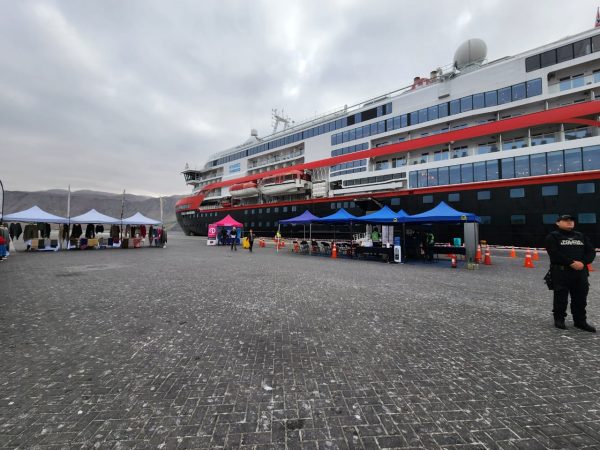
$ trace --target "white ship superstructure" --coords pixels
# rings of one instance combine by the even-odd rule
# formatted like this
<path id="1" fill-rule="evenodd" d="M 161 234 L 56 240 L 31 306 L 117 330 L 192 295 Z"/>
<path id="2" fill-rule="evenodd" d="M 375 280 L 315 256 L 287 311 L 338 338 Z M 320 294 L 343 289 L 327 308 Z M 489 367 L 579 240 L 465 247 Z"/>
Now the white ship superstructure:
<path id="1" fill-rule="evenodd" d="M 193 186 L 193 195 L 178 204 L 178 216 L 184 229 L 202 234 L 205 221 L 197 220 L 198 228 L 192 228 L 193 219 L 211 218 L 204 211 L 217 212 L 221 209 L 239 210 L 241 216 L 264 205 L 295 205 L 295 210 L 320 208 L 339 201 L 355 208 L 362 198 L 370 198 L 398 207 L 405 203 L 426 207 L 431 197 L 453 201 L 464 210 L 483 203 L 483 210 L 473 211 L 487 218 L 484 194 L 474 202 L 461 200 L 461 191 L 483 190 L 486 185 L 491 189 L 519 189 L 520 185 L 541 184 L 548 182 L 571 183 L 580 180 L 593 184 L 592 197 L 596 199 L 596 181 L 600 176 L 600 140 L 596 121 L 600 112 L 600 105 L 595 99 L 600 92 L 600 29 L 593 29 L 521 54 L 485 63 L 486 45 L 478 39 L 468 41 L 458 48 L 452 66 L 434 69 L 427 78 L 416 77 L 409 86 L 284 129 L 260 139 L 255 130 L 244 144 L 211 156 L 202 169 L 188 169 L 183 172 L 187 183 Z M 583 218 L 595 224 L 599 212 L 597 206 L 582 210 Z M 235 195 L 242 183 L 257 183 L 251 195 Z M 263 222 L 271 229 L 277 220 L 289 216 L 271 213 Z M 508 211 L 511 226 L 519 221 Z M 540 217 L 540 222 L 551 222 L 551 217 Z M 489 226 L 495 225 L 490 213 Z"/>

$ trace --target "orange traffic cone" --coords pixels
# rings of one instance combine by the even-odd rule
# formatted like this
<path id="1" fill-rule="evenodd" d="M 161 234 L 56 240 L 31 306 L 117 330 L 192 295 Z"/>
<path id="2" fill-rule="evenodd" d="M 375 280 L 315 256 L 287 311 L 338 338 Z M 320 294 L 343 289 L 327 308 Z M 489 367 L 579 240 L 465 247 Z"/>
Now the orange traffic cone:
<path id="1" fill-rule="evenodd" d="M 512 248 L 509 256 L 512 258 L 515 258 L 516 256 L 516 254 L 514 246 Z"/>
<path id="2" fill-rule="evenodd" d="M 592 265 L 591 263 L 589 264 L 587 264 L 588 272 L 595 272 L 595 270 Z"/>
<path id="3" fill-rule="evenodd" d="M 487 246 L 485 251 L 484 264 L 487 265 L 492 265 L 491 258 L 490 250 L 489 246 Z"/>
<path id="4" fill-rule="evenodd" d="M 539 255 L 537 249 L 538 248 L 534 248 L 532 259 L 535 261 L 538 261 L 539 259 Z"/>
<path id="5" fill-rule="evenodd" d="M 335 243 L 335 241 L 332 246 L 331 258 L 337 258 L 337 249 Z"/>
<path id="6" fill-rule="evenodd" d="M 530 250 L 528 249 L 526 252 L 525 258 L 524 265 L 523 267 L 528 268 L 535 268 L 534 264 L 533 263 Z"/>
<path id="7" fill-rule="evenodd" d="M 482 254 L 481 253 L 481 247 L 482 246 L 478 245 L 475 257 L 475 263 L 479 264 L 481 261 Z"/>
<path id="8" fill-rule="evenodd" d="M 457 262 L 456 257 L 453 253 L 451 256 L 451 268 L 457 268 Z"/>

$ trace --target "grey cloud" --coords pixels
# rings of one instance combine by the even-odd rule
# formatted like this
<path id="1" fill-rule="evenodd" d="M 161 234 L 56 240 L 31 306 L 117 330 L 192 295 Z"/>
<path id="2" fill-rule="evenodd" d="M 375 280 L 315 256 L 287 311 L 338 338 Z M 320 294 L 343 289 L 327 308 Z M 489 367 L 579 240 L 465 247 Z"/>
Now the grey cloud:
<path id="1" fill-rule="evenodd" d="M 482 37 L 488 44 L 489 60 L 515 53 L 593 27 L 596 4 L 587 0 L 570 7 L 566 18 L 564 2 L 470 1 L 423 2 L 371 1 L 213 1 L 109 0 L 79 2 L 31 0 L 5 3 L 0 20 L 0 147 L 3 155 L 0 176 L 8 190 L 30 190 L 67 187 L 155 194 L 184 193 L 188 191 L 180 174 L 186 162 L 201 167 L 209 154 L 244 142 L 253 126 L 262 136 L 270 133 L 270 108 L 277 107 L 299 120 L 408 85 L 414 75 L 427 75 L 432 68 L 451 63 L 455 48 L 468 37 Z"/>

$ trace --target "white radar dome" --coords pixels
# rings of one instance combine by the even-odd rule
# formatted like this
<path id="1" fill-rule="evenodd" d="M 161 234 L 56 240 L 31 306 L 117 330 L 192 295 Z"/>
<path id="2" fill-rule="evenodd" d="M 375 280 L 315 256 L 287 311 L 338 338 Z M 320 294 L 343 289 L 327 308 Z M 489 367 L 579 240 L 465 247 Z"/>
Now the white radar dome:
<path id="1" fill-rule="evenodd" d="M 479 65 L 485 60 L 487 53 L 487 47 L 484 41 L 477 38 L 468 40 L 459 46 L 454 55 L 454 64 L 457 69 L 461 69 L 471 65 Z"/>

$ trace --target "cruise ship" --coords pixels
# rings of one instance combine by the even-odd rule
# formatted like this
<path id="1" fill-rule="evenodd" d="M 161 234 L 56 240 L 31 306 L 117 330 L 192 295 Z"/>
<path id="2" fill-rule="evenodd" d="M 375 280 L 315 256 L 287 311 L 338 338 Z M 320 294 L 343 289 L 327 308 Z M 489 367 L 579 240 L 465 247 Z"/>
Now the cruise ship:
<path id="1" fill-rule="evenodd" d="M 558 215 L 568 213 L 576 216 L 576 227 L 600 246 L 600 136 L 598 132 L 600 105 L 595 96 L 600 94 L 600 27 L 519 54 L 487 62 L 487 45 L 480 39 L 470 39 L 457 49 L 452 64 L 432 70 L 428 77 L 417 77 L 406 87 L 301 123 L 293 123 L 274 110 L 275 127 L 272 134 L 260 138 L 254 129 L 245 143 L 210 156 L 202 168 L 187 168 L 182 172 L 193 193 L 176 204 L 177 220 L 186 234 L 207 235 L 208 225 L 229 214 L 259 235 L 273 236 L 280 220 L 297 216 L 307 210 L 321 218 L 343 208 L 357 217 L 385 206 L 412 214 L 423 212 L 444 201 L 457 210 L 480 215 L 479 238 L 493 245 L 542 246 L 545 235 L 554 228 Z M 450 239 L 458 230 L 449 225 L 436 227 L 436 240 Z M 312 231 L 325 238 L 334 233 L 329 225 Z M 303 230 L 289 227 L 281 230 L 284 236 L 297 235 Z"/>

